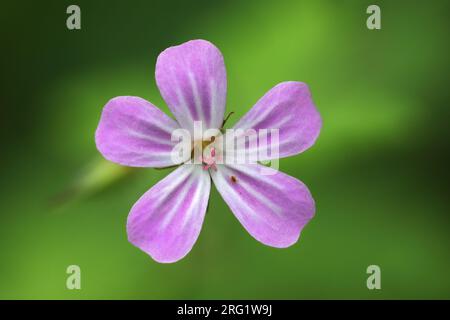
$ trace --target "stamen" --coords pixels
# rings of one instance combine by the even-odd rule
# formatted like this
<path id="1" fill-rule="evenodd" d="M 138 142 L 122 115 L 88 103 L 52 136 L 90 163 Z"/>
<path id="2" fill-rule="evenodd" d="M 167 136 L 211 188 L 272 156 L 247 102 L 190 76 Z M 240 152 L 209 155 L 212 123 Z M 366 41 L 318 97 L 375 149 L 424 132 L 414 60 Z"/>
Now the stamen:
<path id="1" fill-rule="evenodd" d="M 213 146 L 210 150 L 210 155 L 209 157 L 201 156 L 200 159 L 203 165 L 203 169 L 206 170 L 210 169 L 211 168 L 215 171 L 217 171 L 217 169 L 215 157 L 215 149 Z"/>
<path id="2" fill-rule="evenodd" d="M 226 117 L 223 121 L 221 128 L 222 130 L 224 126 L 228 120 L 231 115 L 235 113 L 232 111 L 226 116 Z"/>
<path id="3" fill-rule="evenodd" d="M 232 183 L 236 183 L 237 182 L 237 178 L 235 176 L 231 176 L 230 178 Z"/>

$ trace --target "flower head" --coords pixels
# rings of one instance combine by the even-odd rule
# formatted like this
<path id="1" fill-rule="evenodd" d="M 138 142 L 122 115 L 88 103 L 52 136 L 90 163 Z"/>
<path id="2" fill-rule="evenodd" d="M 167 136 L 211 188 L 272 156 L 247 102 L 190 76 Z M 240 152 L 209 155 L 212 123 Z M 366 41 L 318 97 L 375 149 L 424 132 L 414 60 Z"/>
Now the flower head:
<path id="1" fill-rule="evenodd" d="M 105 105 L 96 133 L 96 146 L 106 159 L 126 166 L 143 167 L 167 167 L 175 165 L 180 166 L 145 193 L 133 206 L 128 216 L 127 229 L 129 241 L 159 262 L 175 262 L 182 258 L 190 251 L 199 235 L 207 208 L 212 180 L 217 189 L 236 217 L 248 232 L 257 240 L 267 245 L 281 248 L 290 246 L 298 240 L 301 230 L 313 216 L 315 211 L 314 201 L 307 187 L 300 181 L 277 170 L 269 174 L 260 174 L 265 167 L 255 161 L 234 162 L 226 160 L 228 155 L 236 152 L 248 159 L 255 155 L 257 161 L 272 160 L 297 154 L 313 145 L 320 132 L 321 118 L 312 101 L 308 87 L 302 82 L 283 82 L 268 91 L 233 128 L 243 136 L 250 132 L 277 129 L 276 135 L 271 135 L 268 141 L 258 138 L 254 144 L 246 140 L 232 149 L 225 143 L 230 134 L 223 131 L 227 87 L 226 72 L 222 54 L 213 44 L 204 40 L 194 40 L 167 49 L 159 55 L 156 65 L 156 81 L 159 89 L 176 120 L 169 117 L 148 101 L 138 97 L 123 96 L 112 99 Z M 175 161 L 173 155 L 178 143 L 172 134 L 181 128 L 191 134 L 192 148 Z M 201 122 L 201 136 L 196 138 L 196 125 Z M 212 129 L 217 133 L 208 136 L 207 132 Z"/>

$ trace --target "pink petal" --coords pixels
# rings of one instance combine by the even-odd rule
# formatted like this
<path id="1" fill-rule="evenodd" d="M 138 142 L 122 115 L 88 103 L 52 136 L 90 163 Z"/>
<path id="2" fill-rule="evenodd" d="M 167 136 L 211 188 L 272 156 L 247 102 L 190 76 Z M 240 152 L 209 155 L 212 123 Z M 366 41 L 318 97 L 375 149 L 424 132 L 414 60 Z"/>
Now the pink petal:
<path id="1" fill-rule="evenodd" d="M 177 142 L 172 142 L 171 137 L 172 131 L 179 128 L 178 124 L 149 102 L 139 97 L 124 96 L 111 99 L 104 107 L 98 127 L 95 136 L 97 148 L 105 158 L 113 162 L 128 166 L 141 167 L 164 167 L 174 165 L 171 157 L 171 153 Z"/>
<path id="2" fill-rule="evenodd" d="M 177 46 L 171 47 L 163 51 L 158 57 L 156 67 L 156 82 L 164 99 L 180 124 L 185 129 L 192 130 L 194 121 L 203 121 L 203 129 L 214 128 L 221 128 L 225 109 L 227 85 L 225 65 L 221 52 L 210 42 L 203 40 L 192 40 Z"/>
<path id="3" fill-rule="evenodd" d="M 299 180 L 280 172 L 273 175 L 260 175 L 261 165 L 219 165 L 217 171 L 211 171 L 211 176 L 217 189 L 234 214 L 248 232 L 257 240 L 267 245 L 280 248 L 287 247 L 297 242 L 302 229 L 314 215 L 315 211 L 314 201 L 307 187 Z"/>
<path id="4" fill-rule="evenodd" d="M 141 197 L 132 208 L 128 217 L 127 228 L 128 238 L 130 242 L 151 256 L 154 260 L 164 263 L 174 262 L 180 260 L 190 251 L 199 235 L 208 203 L 211 182 L 208 172 L 196 165 L 183 165 L 174 171 L 154 186 Z"/>
<path id="5" fill-rule="evenodd" d="M 249 112 L 246 113 L 234 127 L 234 129 L 253 129 L 257 131 L 260 129 L 279 129 L 279 141 L 278 148 L 279 156 L 271 156 L 267 150 L 261 150 L 261 146 L 253 150 L 248 148 L 248 152 L 253 152 L 266 155 L 258 158 L 261 160 L 286 157 L 300 153 L 313 145 L 319 134 L 322 122 L 320 115 L 317 110 L 312 101 L 310 92 L 306 84 L 299 82 L 284 82 L 277 85 L 267 92 L 253 107 Z M 270 148 L 270 141 L 264 148 Z"/>

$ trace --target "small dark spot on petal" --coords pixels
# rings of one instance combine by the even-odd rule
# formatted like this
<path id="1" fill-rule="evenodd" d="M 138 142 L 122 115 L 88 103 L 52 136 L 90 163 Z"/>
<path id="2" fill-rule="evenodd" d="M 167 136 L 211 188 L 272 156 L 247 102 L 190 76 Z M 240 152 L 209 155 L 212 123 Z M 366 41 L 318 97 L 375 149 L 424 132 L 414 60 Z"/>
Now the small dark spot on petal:
<path id="1" fill-rule="evenodd" d="M 237 178 L 235 176 L 231 176 L 230 178 L 232 183 L 236 183 L 237 182 Z"/>
<path id="2" fill-rule="evenodd" d="M 215 136 L 212 136 L 210 139 L 211 142 L 214 142 L 215 140 Z"/>

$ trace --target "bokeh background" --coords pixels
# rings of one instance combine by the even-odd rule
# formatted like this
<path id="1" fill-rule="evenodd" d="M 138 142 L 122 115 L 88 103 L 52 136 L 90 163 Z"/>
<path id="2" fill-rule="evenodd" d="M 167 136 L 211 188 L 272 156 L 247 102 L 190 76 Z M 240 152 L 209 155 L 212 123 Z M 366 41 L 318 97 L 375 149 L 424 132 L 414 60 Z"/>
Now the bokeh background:
<path id="1" fill-rule="evenodd" d="M 322 298 L 363 299 L 450 298 L 449 135 L 449 1 L 209 1 L 80 1 L 2 1 L 0 13 L 1 52 L 0 165 L 0 299 L 103 299 Z M 142 96 L 168 112 L 154 81 L 154 68 L 157 55 L 165 48 L 198 37 L 214 42 L 224 54 L 228 75 L 228 110 L 237 112 L 227 124 L 232 125 L 270 88 L 281 81 L 296 80 L 308 83 L 324 121 L 323 130 L 315 146 L 300 155 L 280 161 L 281 170 L 307 183 L 317 203 L 317 213 L 295 246 L 282 250 L 266 247 L 249 236 L 214 189 L 201 235 L 191 253 L 177 264 L 158 264 L 127 241 L 125 226 L 127 215 L 135 200 L 171 170 L 125 169 L 104 161 L 95 148 L 94 134 L 103 105 L 113 96 L 132 95 Z M 373 31 L 366 29 L 366 6 L 376 3 L 382 8 L 382 30 Z M 81 7 L 82 30 L 69 32 L 66 27 L 66 6 L 75 3 Z M 366 267 L 372 264 L 381 266 L 382 290 L 369 291 L 366 287 Z M 66 267 L 72 264 L 81 266 L 82 290 L 66 290 Z"/>

